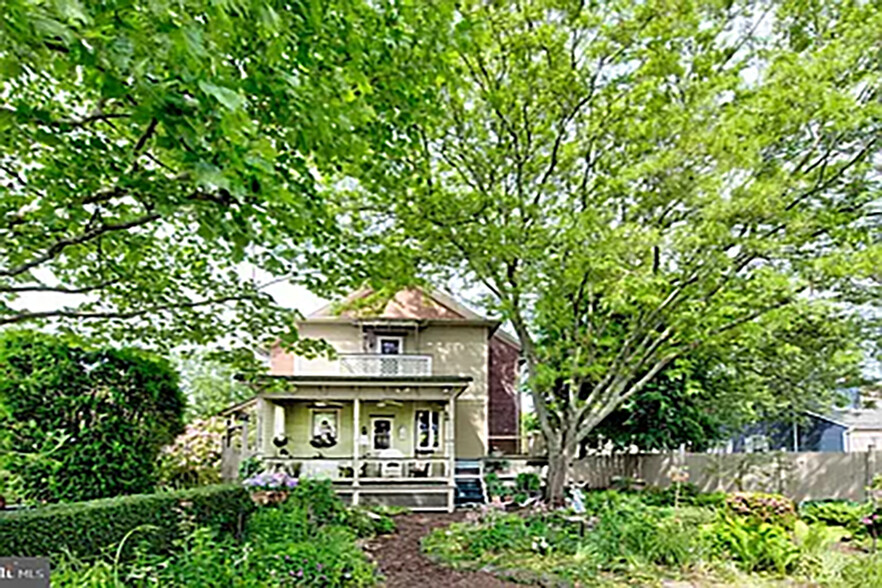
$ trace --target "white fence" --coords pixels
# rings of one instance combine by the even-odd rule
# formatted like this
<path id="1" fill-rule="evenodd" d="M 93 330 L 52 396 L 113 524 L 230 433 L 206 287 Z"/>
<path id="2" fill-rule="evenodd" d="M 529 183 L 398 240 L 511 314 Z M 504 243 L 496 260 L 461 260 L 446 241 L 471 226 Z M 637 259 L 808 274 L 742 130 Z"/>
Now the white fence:
<path id="1" fill-rule="evenodd" d="M 844 453 L 822 452 L 730 454 L 697 454 L 683 453 L 610 455 L 590 456 L 575 462 L 571 472 L 571 479 L 592 488 L 608 488 L 615 478 L 628 478 L 642 481 L 649 485 L 664 487 L 670 485 L 673 470 L 685 467 L 689 474 L 689 481 L 704 491 L 764 491 L 781 493 L 797 501 L 833 498 L 861 501 L 866 498 L 866 488 L 876 474 L 882 474 L 882 451 Z"/>

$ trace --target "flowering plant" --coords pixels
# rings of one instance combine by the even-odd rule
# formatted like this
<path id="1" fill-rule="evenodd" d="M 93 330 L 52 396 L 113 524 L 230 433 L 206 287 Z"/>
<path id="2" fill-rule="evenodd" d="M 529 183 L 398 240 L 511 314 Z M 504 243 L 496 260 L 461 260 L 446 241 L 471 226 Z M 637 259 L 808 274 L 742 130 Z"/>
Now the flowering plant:
<path id="1" fill-rule="evenodd" d="M 208 418 L 194 421 L 188 425 L 183 433 L 176 438 L 174 442 L 161 450 L 159 458 L 159 470 L 160 480 L 163 485 L 176 488 L 197 486 L 221 482 L 220 474 L 223 438 L 225 426 L 221 418 Z"/>
<path id="2" fill-rule="evenodd" d="M 252 490 L 290 490 L 298 486 L 299 479 L 284 472 L 263 472 L 250 477 L 243 481 L 243 485 Z"/>
<path id="3" fill-rule="evenodd" d="M 781 495 L 758 492 L 736 492 L 728 496 L 726 500 L 726 506 L 733 514 L 763 522 L 788 526 L 794 523 L 796 519 L 796 512 L 794 504 L 791 500 Z"/>

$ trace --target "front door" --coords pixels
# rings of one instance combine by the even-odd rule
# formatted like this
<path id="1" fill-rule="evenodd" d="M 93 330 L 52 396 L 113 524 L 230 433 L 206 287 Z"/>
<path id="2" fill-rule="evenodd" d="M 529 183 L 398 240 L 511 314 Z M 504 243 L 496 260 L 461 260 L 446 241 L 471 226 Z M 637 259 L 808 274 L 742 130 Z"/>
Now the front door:
<path id="1" fill-rule="evenodd" d="M 393 422 L 392 418 L 382 417 L 374 417 L 371 421 L 372 430 L 371 439 L 371 444 L 373 451 L 378 451 L 387 450 L 392 448 L 392 440 Z"/>

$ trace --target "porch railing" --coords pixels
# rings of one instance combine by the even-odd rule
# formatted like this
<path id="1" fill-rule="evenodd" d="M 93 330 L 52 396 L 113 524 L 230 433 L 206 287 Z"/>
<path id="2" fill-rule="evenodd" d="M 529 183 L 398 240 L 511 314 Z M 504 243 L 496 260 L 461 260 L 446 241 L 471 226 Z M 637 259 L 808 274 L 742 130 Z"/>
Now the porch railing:
<path id="1" fill-rule="evenodd" d="M 432 365 L 432 357 L 427 355 L 407 355 L 401 354 L 391 355 L 369 354 L 344 354 L 339 357 L 341 373 L 349 375 L 380 376 L 424 376 L 431 375 Z"/>
<path id="2" fill-rule="evenodd" d="M 264 460 L 270 471 L 286 471 L 294 475 L 326 477 L 338 482 L 350 482 L 357 478 L 361 482 L 412 483 L 449 481 L 451 474 L 449 457 L 411 457 L 389 458 L 364 457 L 359 459 L 359 472 L 356 478 L 353 466 L 355 461 L 352 457 L 332 458 L 314 458 L 286 457 L 284 458 L 265 458 Z"/>

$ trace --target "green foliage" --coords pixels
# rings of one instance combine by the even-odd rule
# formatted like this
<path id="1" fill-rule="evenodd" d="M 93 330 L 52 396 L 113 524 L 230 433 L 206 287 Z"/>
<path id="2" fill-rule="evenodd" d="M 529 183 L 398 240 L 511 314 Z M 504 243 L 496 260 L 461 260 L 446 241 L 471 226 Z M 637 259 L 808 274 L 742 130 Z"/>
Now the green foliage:
<path id="1" fill-rule="evenodd" d="M 309 524 L 317 526 L 332 524 L 341 524 L 345 519 L 347 509 L 335 492 L 331 480 L 319 480 L 304 478 L 289 493 L 289 497 L 285 503 L 291 507 L 302 509 L 306 514 Z"/>
<path id="2" fill-rule="evenodd" d="M 345 509 L 338 503 L 330 508 L 325 484 L 303 481 L 305 491 L 278 505 L 258 508 L 249 518 L 240 538 L 202 526 L 202 521 L 189 517 L 180 526 L 181 531 L 171 542 L 171 550 L 158 550 L 155 545 L 140 543 L 125 560 L 107 558 L 87 563 L 74 557 L 62 558 L 53 575 L 53 585 L 66 586 L 105 585 L 117 577 L 127 585 L 270 587 L 299 585 L 320 586 L 370 586 L 376 582 L 373 566 L 357 546 L 357 536 L 368 536 L 390 528 L 391 520 L 363 509 Z"/>
<path id="3" fill-rule="evenodd" d="M 168 556 L 149 551 L 139 551 L 132 561 L 111 563 L 105 560 L 89 563 L 70 558 L 63 559 L 53 571 L 53 586 L 73 587 L 114 585 L 119 578 L 126 585 L 144 586 L 149 585 L 175 586 L 272 587 L 300 585 L 323 586 L 372 586 L 376 580 L 372 566 L 357 547 L 352 534 L 339 527 L 328 527 L 317 531 L 305 540 L 290 538 L 265 538 L 252 533 L 253 539 L 243 544 L 219 535 L 206 528 L 197 528 L 175 543 L 175 550 Z"/>
<path id="4" fill-rule="evenodd" d="M 764 585 L 769 575 L 788 576 L 786 582 L 811 585 L 852 586 L 860 569 L 872 579 L 882 570 L 876 557 L 834 547 L 849 534 L 847 529 L 792 520 L 788 527 L 761 520 L 771 507 L 780 521 L 776 496 L 755 497 L 758 503 L 749 516 L 733 516 L 718 495 L 696 495 L 714 497 L 714 506 L 658 506 L 662 493 L 599 491 L 585 493 L 586 514 L 576 518 L 566 511 L 537 512 L 524 515 L 496 514 L 433 532 L 423 540 L 423 551 L 453 566 L 480 569 L 490 567 L 519 580 L 550 585 L 556 582 L 590 585 L 616 584 L 653 585 L 661 578 L 687 577 L 690 582 L 711 585 Z"/>
<path id="5" fill-rule="evenodd" d="M 726 509 L 733 515 L 754 521 L 790 528 L 796 520 L 796 511 L 793 501 L 781 495 L 758 492 L 736 492 L 728 496 L 726 500 Z"/>
<path id="6" fill-rule="evenodd" d="M 168 362 L 132 349 L 86 349 L 67 345 L 60 338 L 36 333 L 7 331 L 0 338 L 0 444 L 17 455 L 38 453 L 57 443 L 47 459 L 21 460 L 13 472 L 18 481 L 22 499 L 33 501 L 73 501 L 152 491 L 157 480 L 156 463 L 160 448 L 174 439 L 183 429 L 184 398 L 179 389 L 177 375 Z"/>
<path id="7" fill-rule="evenodd" d="M 502 482 L 496 472 L 490 472 L 485 474 L 484 478 L 484 482 L 487 494 L 491 497 L 499 497 L 508 495 L 509 491 Z"/>
<path id="8" fill-rule="evenodd" d="M 787 530 L 782 527 L 755 519 L 723 516 L 709 529 L 714 545 L 728 553 L 748 572 L 767 570 L 783 575 L 795 566 L 799 557 L 799 549 L 793 544 Z"/>
<path id="9" fill-rule="evenodd" d="M 737 423 L 738 412 L 714 410 L 727 391 L 722 388 L 733 380 L 724 376 L 725 366 L 706 361 L 681 359 L 669 368 L 663 371 L 643 388 L 604 419 L 586 438 L 586 443 L 611 442 L 617 448 L 624 449 L 634 445 L 643 450 L 673 450 L 685 445 L 693 451 L 702 451 L 726 435 L 725 425 Z"/>
<path id="10" fill-rule="evenodd" d="M 806 501 L 799 506 L 799 517 L 811 526 L 817 523 L 844 528 L 854 534 L 858 534 L 866 530 L 862 520 L 873 513 L 872 505 L 865 503 L 859 503 L 851 501 L 835 501 Z"/>
<path id="11" fill-rule="evenodd" d="M 636 502 L 622 502 L 602 508 L 597 515 L 598 521 L 581 550 L 582 557 L 589 557 L 597 564 L 607 569 L 614 569 L 635 561 L 647 564 L 668 565 L 682 567 L 699 560 L 700 551 L 694 527 L 689 527 L 666 511 L 648 507 Z"/>
<path id="12" fill-rule="evenodd" d="M 296 3 L 256 0 L 217 3 L 212 0 L 36 3 L 25 0 L 9 0 L 0 15 L 0 87 L 6 96 L 0 115 L 0 324 L 54 320 L 67 332 L 170 349 L 182 341 L 216 345 L 243 362 L 269 334 L 303 350 L 316 349 L 314 342 L 298 341 L 295 331 L 296 314 L 281 309 L 266 292 L 268 284 L 283 280 L 325 293 L 363 280 L 368 262 L 382 265 L 383 254 L 357 255 L 335 227 L 335 213 L 315 187 L 315 179 L 336 165 L 341 154 L 381 153 L 389 143 L 385 136 L 409 124 L 409 112 L 387 109 L 386 94 L 418 104 L 430 100 L 436 74 L 430 65 L 444 53 L 433 46 L 431 31 L 436 20 L 450 18 L 441 2 L 424 12 L 407 5 L 355 1 Z M 36 304 L 42 291 L 62 300 L 53 305 Z M 375 129 L 368 137 L 348 132 L 356 126 Z"/>
<path id="13" fill-rule="evenodd" d="M 196 489 L 145 495 L 137 495 L 52 506 L 30 510 L 0 513 L 0 555 L 41 556 L 69 553 L 77 557 L 90 557 L 105 554 L 135 529 L 139 529 L 130 544 L 147 543 L 152 550 L 162 553 L 170 549 L 187 525 L 209 526 L 224 534 L 236 534 L 255 507 L 248 494 L 241 486 L 211 486 Z"/>
<path id="14" fill-rule="evenodd" d="M 516 4 L 462 1 L 448 39 L 452 47 L 442 95 L 424 107 L 413 127 L 396 139 L 410 148 L 387 158 L 356 157 L 347 170 L 360 183 L 335 182 L 354 225 L 385 228 L 391 247 L 409 246 L 402 254 L 428 278 L 481 283 L 487 307 L 511 323 L 522 345 L 535 412 L 548 445 L 551 497 L 561 499 L 563 475 L 578 446 L 609 413 L 633 397 L 678 360 L 701 359 L 703 350 L 724 355 L 720 367 L 769 365 L 782 367 L 748 376 L 749 387 L 734 387 L 720 410 L 803 403 L 825 404 L 835 393 L 827 384 L 855 374 L 862 358 L 861 335 L 823 353 L 836 366 L 829 377 L 816 377 L 811 333 L 825 334 L 825 316 L 834 329 L 863 322 L 855 302 L 878 306 L 882 244 L 878 239 L 877 204 L 881 178 L 876 171 L 882 108 L 875 95 L 879 67 L 874 59 L 882 17 L 879 4 L 822 0 L 812 5 L 773 1 L 759 13 L 754 2 L 646 2 L 562 3 L 555 0 L 530 0 Z M 811 376 L 805 390 L 793 384 L 799 374 Z M 762 26 L 732 27 L 760 20 Z"/>
<path id="15" fill-rule="evenodd" d="M 584 498 L 585 505 L 588 512 L 596 512 L 607 505 L 638 501 L 648 506 L 661 507 L 673 507 L 678 494 L 674 485 L 663 488 L 654 486 L 650 486 L 642 490 L 596 490 L 585 493 Z M 704 493 L 699 491 L 698 487 L 690 483 L 685 483 L 680 486 L 678 506 L 717 507 L 724 506 L 728 495 L 722 492 Z"/>
<path id="16" fill-rule="evenodd" d="M 533 472 L 523 472 L 516 475 L 515 487 L 519 492 L 532 493 L 538 492 L 541 488 L 542 482 L 540 476 Z"/>
<path id="17" fill-rule="evenodd" d="M 221 467 L 222 447 L 225 430 L 225 422 L 221 419 L 216 417 L 212 419 L 197 420 L 188 424 L 184 432 L 175 439 L 173 444 L 165 446 L 160 452 L 158 470 L 159 482 L 162 486 L 174 488 L 185 488 L 220 483 L 221 479 Z"/>
<path id="18" fill-rule="evenodd" d="M 683 516 L 670 510 L 645 506 L 636 498 L 610 493 L 606 502 L 597 504 L 590 521 L 580 522 L 559 511 L 526 516 L 506 515 L 491 517 L 477 524 L 455 524 L 446 530 L 437 530 L 424 539 L 423 548 L 429 554 L 450 563 L 478 567 L 491 564 L 514 574 L 525 567 L 577 582 L 596 582 L 597 571 L 620 571 L 636 565 L 686 567 L 699 561 L 705 550 L 696 529 L 708 519 L 705 515 Z"/>
<path id="19" fill-rule="evenodd" d="M 359 537 L 371 537 L 380 534 L 388 534 L 392 533 L 397 529 L 394 521 L 390 516 L 376 512 L 371 509 L 363 507 L 348 507 L 342 518 L 342 525 L 349 529 Z"/>
<path id="20" fill-rule="evenodd" d="M 181 376 L 181 387 L 188 399 L 187 416 L 188 421 L 213 418 L 222 410 L 252 397 L 255 393 L 246 383 L 236 378 L 234 369 L 205 353 L 189 356 L 179 356 L 175 358 L 175 365 Z"/>
<path id="21" fill-rule="evenodd" d="M 260 473 L 264 467 L 261 458 L 255 455 L 253 455 L 243 460 L 240 464 L 238 475 L 240 479 L 247 479 Z"/>

